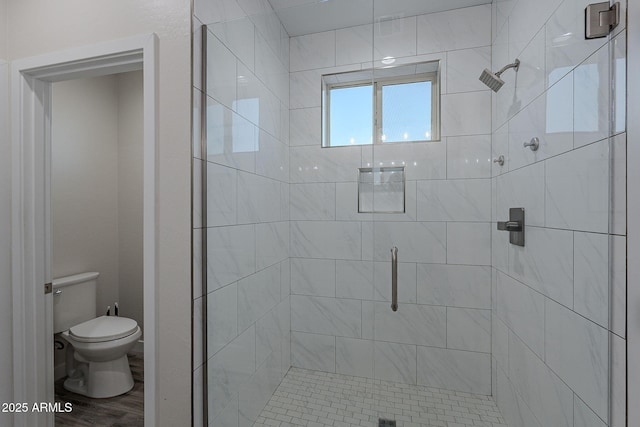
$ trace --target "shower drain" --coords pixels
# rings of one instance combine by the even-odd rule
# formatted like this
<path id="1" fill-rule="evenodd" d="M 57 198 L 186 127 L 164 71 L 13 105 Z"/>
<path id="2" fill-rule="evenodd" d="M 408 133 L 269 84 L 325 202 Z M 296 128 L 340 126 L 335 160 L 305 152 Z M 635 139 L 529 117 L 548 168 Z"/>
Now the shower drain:
<path id="1" fill-rule="evenodd" d="M 379 423 L 378 427 L 396 427 L 396 421 L 394 420 L 379 418 Z"/>

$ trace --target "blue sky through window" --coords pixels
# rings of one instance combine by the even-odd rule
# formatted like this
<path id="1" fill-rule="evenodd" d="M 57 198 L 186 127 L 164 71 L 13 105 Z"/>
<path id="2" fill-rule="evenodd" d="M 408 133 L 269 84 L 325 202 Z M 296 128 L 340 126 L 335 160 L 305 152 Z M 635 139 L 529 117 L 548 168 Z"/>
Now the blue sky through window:
<path id="1" fill-rule="evenodd" d="M 382 142 L 424 141 L 432 139 L 431 118 L 431 95 L 432 85 L 431 81 L 386 85 L 382 87 Z"/>
<path id="2" fill-rule="evenodd" d="M 330 146 L 336 146 L 372 144 L 373 118 L 373 94 L 371 85 L 338 88 L 332 88 L 330 94 L 330 110 L 329 114 L 330 132 Z"/>

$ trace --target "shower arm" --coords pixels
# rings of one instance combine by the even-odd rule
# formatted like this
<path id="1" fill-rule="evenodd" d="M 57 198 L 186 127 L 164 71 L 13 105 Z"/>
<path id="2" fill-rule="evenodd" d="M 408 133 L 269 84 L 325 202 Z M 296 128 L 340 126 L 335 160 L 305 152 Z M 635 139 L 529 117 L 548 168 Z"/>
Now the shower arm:
<path id="1" fill-rule="evenodd" d="M 508 69 L 513 68 L 515 68 L 515 71 L 519 71 L 518 70 L 520 64 L 520 62 L 517 58 L 514 62 L 505 66 L 494 74 L 498 77 L 500 77 L 500 75 Z"/>

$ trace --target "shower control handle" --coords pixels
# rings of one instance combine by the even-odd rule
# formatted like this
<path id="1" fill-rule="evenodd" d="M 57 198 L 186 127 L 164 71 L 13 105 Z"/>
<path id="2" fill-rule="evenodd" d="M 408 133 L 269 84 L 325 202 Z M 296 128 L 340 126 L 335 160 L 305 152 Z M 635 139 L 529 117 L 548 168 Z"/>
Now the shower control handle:
<path id="1" fill-rule="evenodd" d="M 539 147 L 539 138 L 535 137 L 533 137 L 528 144 L 526 141 L 523 145 L 524 147 L 528 147 L 532 150 L 530 151 L 537 151 Z"/>
<path id="2" fill-rule="evenodd" d="M 394 246 L 391 249 L 391 256 L 392 278 L 392 302 L 391 307 L 392 311 L 396 312 L 398 308 L 397 295 L 397 256 L 398 248 Z"/>
<path id="3" fill-rule="evenodd" d="M 493 158 L 493 162 L 499 164 L 501 166 L 503 166 L 505 161 L 504 155 L 500 155 L 498 158 L 494 159 Z"/>

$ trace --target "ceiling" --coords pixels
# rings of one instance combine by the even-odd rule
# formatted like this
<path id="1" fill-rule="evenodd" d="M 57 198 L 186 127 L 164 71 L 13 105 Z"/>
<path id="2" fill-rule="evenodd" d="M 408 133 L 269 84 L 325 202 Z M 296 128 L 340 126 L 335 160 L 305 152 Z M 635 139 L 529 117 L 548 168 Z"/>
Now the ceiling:
<path id="1" fill-rule="evenodd" d="M 491 0 L 269 0 L 276 13 L 290 36 L 296 36 L 332 30 L 371 23 L 375 20 L 411 16 L 491 3 Z"/>

